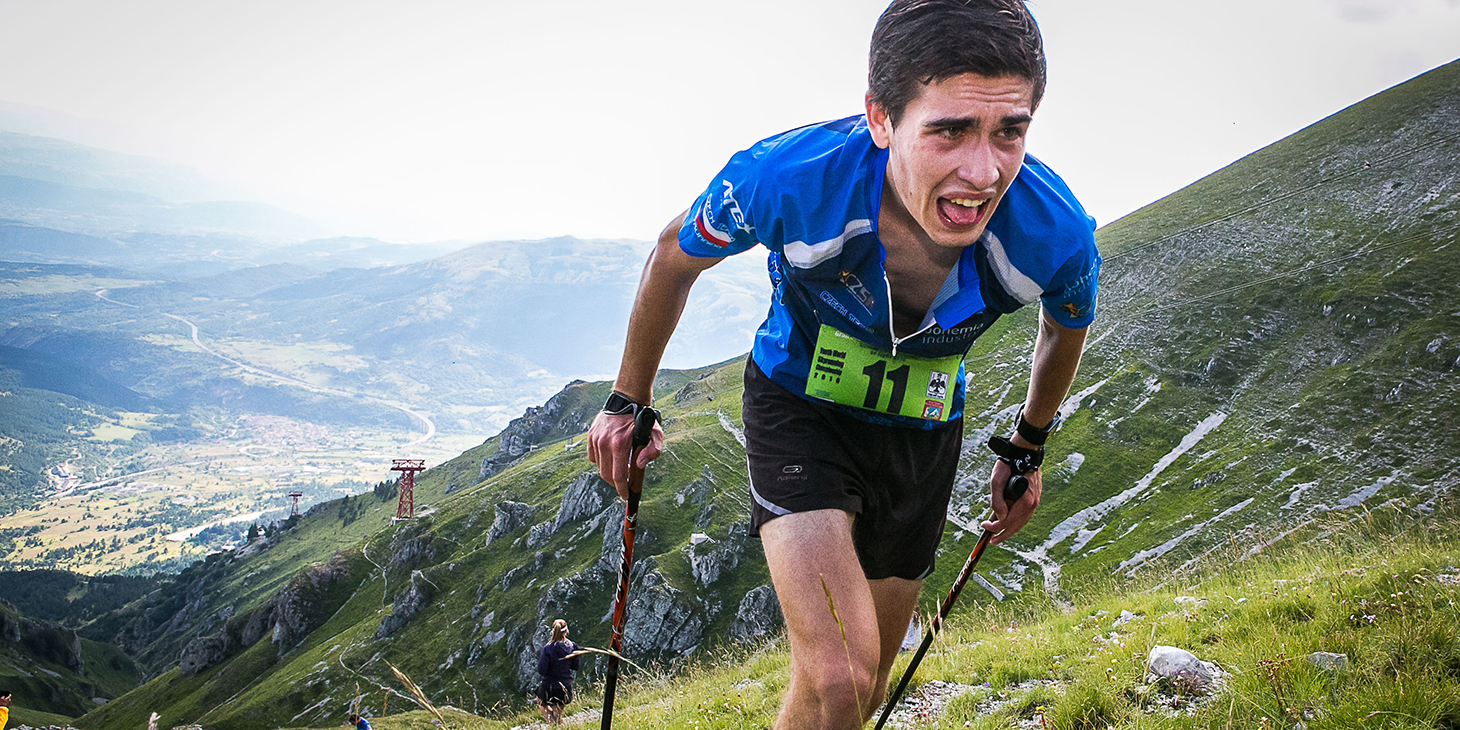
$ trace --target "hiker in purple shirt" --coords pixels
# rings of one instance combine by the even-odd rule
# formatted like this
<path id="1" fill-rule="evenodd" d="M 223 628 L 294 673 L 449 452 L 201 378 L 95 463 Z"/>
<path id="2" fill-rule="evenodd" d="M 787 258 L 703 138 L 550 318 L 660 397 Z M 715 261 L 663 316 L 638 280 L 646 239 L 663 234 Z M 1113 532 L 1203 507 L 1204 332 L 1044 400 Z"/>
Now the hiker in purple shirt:
<path id="1" fill-rule="evenodd" d="M 561 725 L 563 707 L 572 700 L 572 674 L 580 668 L 578 656 L 568 656 L 577 651 L 577 646 L 567 638 L 568 628 L 564 620 L 558 619 L 553 622 L 550 641 L 539 652 L 538 671 L 542 678 L 537 693 L 539 708 L 545 721 L 552 725 Z"/>

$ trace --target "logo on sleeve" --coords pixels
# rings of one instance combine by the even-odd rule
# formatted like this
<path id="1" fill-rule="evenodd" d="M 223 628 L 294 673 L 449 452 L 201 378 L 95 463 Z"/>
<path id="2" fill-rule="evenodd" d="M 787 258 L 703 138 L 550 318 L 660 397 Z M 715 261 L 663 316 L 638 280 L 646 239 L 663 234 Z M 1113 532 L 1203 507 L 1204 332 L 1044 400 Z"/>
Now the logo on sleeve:
<path id="1" fill-rule="evenodd" d="M 1068 313 L 1072 318 L 1079 319 L 1084 317 L 1089 310 L 1088 305 L 1084 307 L 1079 307 L 1073 302 L 1067 302 L 1058 308 Z"/>
<path id="2" fill-rule="evenodd" d="M 724 190 L 720 198 L 718 206 L 712 207 L 713 195 L 706 195 L 704 203 L 699 214 L 696 218 L 696 229 L 699 235 L 708 242 L 717 247 L 725 247 L 731 244 L 735 230 L 743 231 L 753 237 L 755 231 L 747 224 L 743 211 L 734 196 L 734 188 L 730 181 L 721 180 Z"/>

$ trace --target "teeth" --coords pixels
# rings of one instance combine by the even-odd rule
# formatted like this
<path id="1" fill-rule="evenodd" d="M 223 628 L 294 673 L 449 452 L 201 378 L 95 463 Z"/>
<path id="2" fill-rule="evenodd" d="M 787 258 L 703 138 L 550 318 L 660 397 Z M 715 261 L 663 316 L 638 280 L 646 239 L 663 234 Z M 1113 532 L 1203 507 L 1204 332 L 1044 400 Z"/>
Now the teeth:
<path id="1" fill-rule="evenodd" d="M 977 208 L 985 202 L 984 200 L 977 200 L 962 198 L 949 198 L 950 202 L 964 207 Z"/>

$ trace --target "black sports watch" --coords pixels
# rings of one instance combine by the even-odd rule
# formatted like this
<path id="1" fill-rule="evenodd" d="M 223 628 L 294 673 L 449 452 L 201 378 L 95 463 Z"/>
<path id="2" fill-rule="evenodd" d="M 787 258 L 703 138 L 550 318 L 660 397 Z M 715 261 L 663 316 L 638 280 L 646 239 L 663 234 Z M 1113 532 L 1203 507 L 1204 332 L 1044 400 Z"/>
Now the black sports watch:
<path id="1" fill-rule="evenodd" d="M 638 411 L 649 406 L 635 401 L 615 390 L 611 392 L 603 407 L 601 412 L 611 415 L 637 415 Z"/>

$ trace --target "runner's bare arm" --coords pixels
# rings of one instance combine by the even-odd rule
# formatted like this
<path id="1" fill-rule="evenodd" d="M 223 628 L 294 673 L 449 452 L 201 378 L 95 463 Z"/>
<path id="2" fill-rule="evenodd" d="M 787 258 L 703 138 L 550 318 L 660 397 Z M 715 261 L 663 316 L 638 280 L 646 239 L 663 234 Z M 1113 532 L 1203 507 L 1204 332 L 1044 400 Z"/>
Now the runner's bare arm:
<path id="1" fill-rule="evenodd" d="M 1051 423 L 1077 372 L 1088 328 L 1070 329 L 1061 325 L 1041 309 L 1040 328 L 1034 353 L 1030 384 L 1024 407 L 1024 417 L 1031 424 L 1042 426 Z M 991 479 L 991 501 L 995 519 L 982 526 L 1000 533 L 990 541 L 994 545 L 1010 537 L 1026 524 L 1040 501 L 1042 485 L 1041 471 L 1028 474 L 1029 488 L 1023 497 L 1012 505 L 1005 505 L 1002 495 L 1003 487 L 1011 476 L 1009 465 L 996 460 Z M 1036 448 L 1017 434 L 1010 437 L 1013 443 L 1024 448 Z"/>
<path id="2" fill-rule="evenodd" d="M 688 256 L 679 248 L 678 233 L 686 216 L 683 212 L 665 228 L 645 265 L 631 312 L 623 357 L 614 389 L 638 403 L 652 404 L 652 386 L 665 347 L 676 327 L 691 288 L 700 273 L 723 259 Z M 599 413 L 589 430 L 587 442 L 588 459 L 599 466 L 601 476 L 616 488 L 621 497 L 627 497 L 633 418 L 627 415 L 616 416 Z M 641 450 L 636 465 L 642 468 L 662 452 L 662 430 L 656 425 L 650 444 Z"/>

